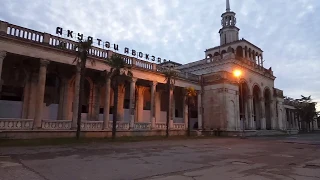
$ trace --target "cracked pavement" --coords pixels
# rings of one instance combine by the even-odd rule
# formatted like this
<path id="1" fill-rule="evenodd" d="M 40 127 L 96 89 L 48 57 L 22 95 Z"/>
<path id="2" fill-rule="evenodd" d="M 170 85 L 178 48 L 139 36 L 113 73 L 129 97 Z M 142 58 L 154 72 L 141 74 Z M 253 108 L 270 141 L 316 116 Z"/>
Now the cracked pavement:
<path id="1" fill-rule="evenodd" d="M 95 143 L 76 145 L 29 147 L 0 147 L 0 180 L 23 180 L 27 179 L 38 180 L 62 180 L 66 179 L 91 180 L 107 179 L 112 180 L 145 180 L 200 180 L 223 179 L 246 180 L 256 179 L 261 180 L 277 179 L 290 180 L 320 180 L 320 134 L 309 134 L 305 135 L 274 137 L 263 137 L 243 139 L 235 138 L 222 138 L 183 140 L 151 141 L 126 143 Z"/>

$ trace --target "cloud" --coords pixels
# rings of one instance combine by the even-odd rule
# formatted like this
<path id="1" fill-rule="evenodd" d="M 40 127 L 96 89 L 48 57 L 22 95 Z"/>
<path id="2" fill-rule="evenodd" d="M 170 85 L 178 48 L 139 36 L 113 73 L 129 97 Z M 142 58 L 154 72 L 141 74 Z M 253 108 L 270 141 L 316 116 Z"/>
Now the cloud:
<path id="1" fill-rule="evenodd" d="M 40 31 L 55 34 L 55 28 L 59 26 L 116 43 L 123 47 L 125 46 L 134 48 L 139 51 L 147 52 L 154 55 L 182 63 L 186 63 L 204 58 L 204 50 L 219 45 L 220 16 L 225 10 L 225 0 L 219 0 L 137 0 L 92 0 L 88 1 L 82 0 L 57 0 L 44 2 L 40 0 L 2 0 L 2 8 L 0 14 L 0 19 L 8 22 Z M 270 0 L 266 1 L 256 0 L 231 0 L 231 9 L 237 13 L 237 26 L 241 29 L 240 35 L 264 50 L 265 67 L 272 66 L 274 73 L 277 77 L 275 86 L 284 90 L 286 94 L 297 98 L 301 95 L 312 95 L 314 99 L 320 102 L 320 75 L 319 71 L 320 63 L 320 23 L 320 0 Z"/>

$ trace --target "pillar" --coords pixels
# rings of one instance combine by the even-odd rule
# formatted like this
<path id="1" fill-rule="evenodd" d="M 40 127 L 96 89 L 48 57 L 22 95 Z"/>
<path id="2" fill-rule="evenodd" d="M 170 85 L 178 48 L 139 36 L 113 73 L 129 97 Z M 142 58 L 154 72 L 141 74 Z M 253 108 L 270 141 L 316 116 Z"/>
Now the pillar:
<path id="1" fill-rule="evenodd" d="M 243 50 L 243 58 L 246 58 L 246 53 L 245 55 L 246 51 L 244 47 Z"/>
<path id="2" fill-rule="evenodd" d="M 125 90 L 125 86 L 126 85 L 123 84 L 119 85 L 118 92 L 118 105 L 117 110 L 118 108 L 117 113 L 118 121 L 123 121 L 124 119 L 124 107 L 123 109 L 124 103 Z"/>
<path id="3" fill-rule="evenodd" d="M 64 120 L 68 120 L 70 110 L 69 107 L 69 90 L 70 86 L 69 85 L 68 80 L 67 78 L 63 78 L 62 83 L 63 81 L 64 86 L 63 99 L 63 103 L 62 118 Z"/>
<path id="4" fill-rule="evenodd" d="M 100 106 L 101 90 L 100 92 L 101 88 L 101 85 L 98 83 L 94 85 L 93 101 L 94 99 L 93 107 L 92 120 L 95 121 L 99 121 L 100 107 Z"/>
<path id="5" fill-rule="evenodd" d="M 76 128 L 77 126 L 78 110 L 79 102 L 80 86 L 80 73 L 81 69 L 79 65 L 77 65 L 76 68 L 75 82 L 74 89 L 73 106 L 72 105 L 73 109 L 72 124 L 72 128 Z"/>
<path id="6" fill-rule="evenodd" d="M 6 57 L 7 53 L 4 51 L 0 51 L 0 92 L 1 94 L 2 87 L 2 83 L 3 83 L 1 75 L 2 75 L 2 70 L 4 58 Z"/>
<path id="7" fill-rule="evenodd" d="M 248 103 L 249 107 L 247 108 L 249 108 L 248 119 L 248 126 L 249 124 L 248 128 L 251 129 L 255 129 L 254 119 L 253 114 L 254 114 L 253 103 L 253 97 L 254 96 L 250 95 L 248 97 Z"/>
<path id="8" fill-rule="evenodd" d="M 154 128 L 155 128 L 155 95 L 157 82 L 154 81 L 150 83 L 150 88 L 151 94 L 150 92 L 151 97 L 150 95 L 151 101 L 150 99 L 151 104 L 150 109 L 150 117 L 151 127 Z"/>
<path id="9" fill-rule="evenodd" d="M 198 110 L 198 129 L 202 129 L 202 112 L 203 114 L 202 109 L 202 103 L 201 99 L 202 101 L 201 94 L 202 94 L 201 91 L 198 91 L 197 96 Z"/>
<path id="10" fill-rule="evenodd" d="M 41 59 L 40 62 L 39 75 L 37 87 L 37 93 L 36 108 L 35 117 L 33 125 L 33 128 L 41 128 L 42 115 L 42 111 L 44 106 L 44 102 L 45 84 L 46 80 L 47 66 L 49 63 L 49 62 L 50 61 Z"/>
<path id="11" fill-rule="evenodd" d="M 271 108 L 270 111 L 271 109 L 271 127 L 273 130 L 279 128 L 277 127 L 276 118 L 276 107 L 275 102 L 276 102 L 275 100 L 271 100 L 270 104 Z"/>
<path id="12" fill-rule="evenodd" d="M 183 118 L 185 125 L 185 126 L 187 129 L 189 125 L 188 122 L 188 116 L 189 116 L 188 112 L 189 114 L 188 109 L 188 99 L 185 95 L 183 98 Z"/>
<path id="13" fill-rule="evenodd" d="M 260 99 L 261 111 L 261 129 L 264 130 L 266 129 L 266 122 L 265 107 L 265 102 L 264 98 L 262 98 Z"/>
<path id="14" fill-rule="evenodd" d="M 22 117 L 24 119 L 26 119 L 28 115 L 28 105 L 30 94 L 30 80 L 29 78 L 31 77 L 28 77 L 25 84 L 24 88 L 23 97 L 23 102 Z"/>
<path id="15" fill-rule="evenodd" d="M 68 100 L 68 96 L 66 96 L 66 93 L 68 93 L 68 87 L 67 80 L 66 78 L 62 78 L 61 81 L 59 94 L 59 98 L 58 113 L 58 120 L 66 120 L 66 113 L 68 112 L 66 112 Z"/>
<path id="16" fill-rule="evenodd" d="M 161 119 L 161 92 L 157 91 L 159 92 L 155 92 L 155 123 L 159 122 L 161 121 L 160 117 Z"/>
<path id="17" fill-rule="evenodd" d="M 132 78 L 131 80 L 130 87 L 130 101 L 129 105 L 130 111 L 130 128 L 134 128 L 135 119 L 136 99 L 135 100 L 136 83 L 137 79 L 136 78 Z"/>
<path id="18" fill-rule="evenodd" d="M 174 105 L 175 101 L 174 103 L 173 89 L 171 88 L 170 87 L 169 96 L 169 100 L 170 104 L 169 102 L 170 106 L 168 108 L 169 118 L 170 116 L 169 123 L 169 129 L 172 129 L 173 127 L 174 111 L 174 107 L 175 109 Z"/>
<path id="19" fill-rule="evenodd" d="M 34 119 L 35 115 L 36 101 L 37 95 L 37 91 L 38 73 L 34 72 L 31 72 L 29 80 L 29 94 L 28 103 L 27 101 L 28 106 L 27 119 Z"/>
<path id="20" fill-rule="evenodd" d="M 137 88 L 136 101 L 137 105 L 136 106 L 136 117 L 135 122 L 143 122 L 143 109 L 144 97 L 144 93 L 145 87 L 142 86 L 138 86 Z"/>
<path id="21" fill-rule="evenodd" d="M 104 109 L 103 124 L 103 128 L 105 129 L 108 129 L 109 120 L 110 108 L 110 87 L 111 81 L 109 77 L 106 77 L 105 84 L 105 92 Z"/>

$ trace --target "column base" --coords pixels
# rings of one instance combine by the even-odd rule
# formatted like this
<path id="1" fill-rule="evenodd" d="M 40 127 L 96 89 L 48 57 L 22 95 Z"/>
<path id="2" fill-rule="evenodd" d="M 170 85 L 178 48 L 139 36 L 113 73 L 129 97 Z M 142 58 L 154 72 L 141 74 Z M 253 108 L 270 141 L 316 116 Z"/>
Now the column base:
<path id="1" fill-rule="evenodd" d="M 151 121 L 151 129 L 155 129 L 156 127 L 156 122 L 154 116 Z"/>

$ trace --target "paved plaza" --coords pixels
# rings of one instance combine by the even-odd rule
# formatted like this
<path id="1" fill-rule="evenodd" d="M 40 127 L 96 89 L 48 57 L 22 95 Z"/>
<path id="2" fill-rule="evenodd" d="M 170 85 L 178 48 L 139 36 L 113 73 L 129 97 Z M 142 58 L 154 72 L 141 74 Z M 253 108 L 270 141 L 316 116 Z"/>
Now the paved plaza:
<path id="1" fill-rule="evenodd" d="M 272 179 L 305 180 L 320 179 L 320 134 L 273 137 L 264 137 L 243 139 L 235 138 L 222 138 L 183 140 L 152 141 L 125 143 L 96 143 L 75 145 L 33 147 L 0 147 L 0 180 L 97 180 L 101 179 L 108 180 L 132 180 L 136 179 L 169 180 L 195 180 L 228 179 L 247 180 L 254 179 L 263 180 Z"/>

